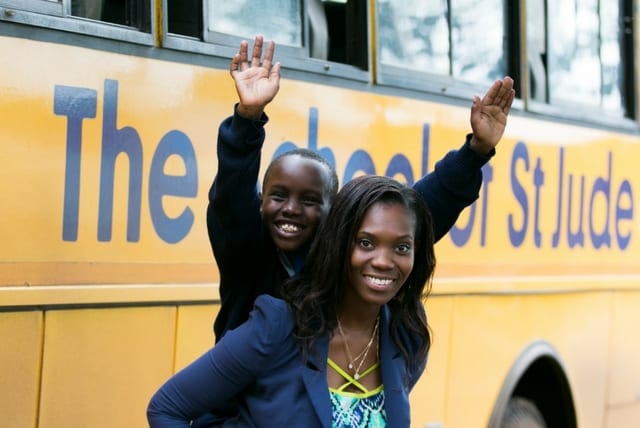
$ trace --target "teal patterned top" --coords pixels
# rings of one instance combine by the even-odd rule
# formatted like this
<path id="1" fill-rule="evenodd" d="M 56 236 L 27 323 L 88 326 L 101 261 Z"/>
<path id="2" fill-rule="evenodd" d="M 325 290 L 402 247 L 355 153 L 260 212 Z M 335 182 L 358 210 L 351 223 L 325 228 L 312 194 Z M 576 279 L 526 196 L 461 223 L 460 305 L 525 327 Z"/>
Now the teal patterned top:
<path id="1" fill-rule="evenodd" d="M 348 381 L 337 389 L 329 388 L 332 410 L 332 428 L 386 428 L 386 417 L 384 409 L 384 394 L 383 385 L 369 391 L 360 383 L 354 378 L 343 370 L 329 358 L 328 365 L 334 369 Z M 348 385 L 352 385 L 361 390 L 361 393 L 345 392 L 344 390 Z M 376 363 L 360 375 L 362 377 L 378 368 L 379 363 Z"/>

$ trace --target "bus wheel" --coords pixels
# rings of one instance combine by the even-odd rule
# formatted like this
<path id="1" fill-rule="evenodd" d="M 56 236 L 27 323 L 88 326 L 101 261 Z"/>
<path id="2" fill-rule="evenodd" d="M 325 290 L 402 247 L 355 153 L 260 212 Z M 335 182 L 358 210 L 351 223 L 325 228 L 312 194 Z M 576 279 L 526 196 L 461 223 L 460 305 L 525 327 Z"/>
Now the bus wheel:
<path id="1" fill-rule="evenodd" d="M 546 428 L 547 426 L 541 413 L 538 409 L 534 402 L 524 398 L 515 396 L 510 398 L 507 404 L 507 408 L 505 412 L 501 428 Z"/>

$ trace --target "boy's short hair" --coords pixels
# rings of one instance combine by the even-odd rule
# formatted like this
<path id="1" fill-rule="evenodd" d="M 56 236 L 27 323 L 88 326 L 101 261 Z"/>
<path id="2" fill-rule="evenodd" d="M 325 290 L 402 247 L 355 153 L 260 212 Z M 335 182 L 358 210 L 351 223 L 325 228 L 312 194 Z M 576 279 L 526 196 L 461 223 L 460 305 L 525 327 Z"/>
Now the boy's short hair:
<path id="1" fill-rule="evenodd" d="M 338 193 L 339 181 L 335 168 L 326 159 L 316 152 L 305 148 L 295 148 L 297 149 L 290 150 L 279 155 L 271 161 L 266 170 L 263 178 L 262 187 L 264 188 L 274 165 L 278 164 L 282 158 L 290 156 L 300 156 L 301 158 L 308 159 L 315 161 L 326 167 L 329 172 L 329 183 L 327 183 L 327 190 L 329 191 L 331 200 Z"/>

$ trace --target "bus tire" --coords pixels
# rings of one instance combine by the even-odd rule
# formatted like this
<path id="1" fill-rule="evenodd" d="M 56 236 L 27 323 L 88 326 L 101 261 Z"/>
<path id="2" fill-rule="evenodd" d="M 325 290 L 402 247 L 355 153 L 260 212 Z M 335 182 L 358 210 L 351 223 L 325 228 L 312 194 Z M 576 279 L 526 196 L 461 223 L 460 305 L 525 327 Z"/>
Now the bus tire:
<path id="1" fill-rule="evenodd" d="M 534 402 L 525 398 L 514 396 L 509 399 L 502 423 L 500 428 L 546 428 L 547 426 L 543 416 Z"/>

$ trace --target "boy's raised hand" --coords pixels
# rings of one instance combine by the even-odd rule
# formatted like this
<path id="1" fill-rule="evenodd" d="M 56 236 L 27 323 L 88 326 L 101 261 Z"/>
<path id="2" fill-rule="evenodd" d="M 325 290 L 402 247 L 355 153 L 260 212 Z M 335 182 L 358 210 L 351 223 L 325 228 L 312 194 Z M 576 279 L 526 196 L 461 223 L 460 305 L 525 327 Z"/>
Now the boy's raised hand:
<path id="1" fill-rule="evenodd" d="M 483 154 L 488 154 L 498 143 L 502 137 L 506 126 L 507 119 L 515 94 L 513 87 L 513 79 L 507 76 L 500 80 L 495 81 L 481 100 L 478 96 L 474 97 L 471 113 L 470 121 L 473 134 L 470 144 L 471 148 L 478 153 Z"/>
<path id="2" fill-rule="evenodd" d="M 280 63 L 273 63 L 273 58 L 275 47 L 275 42 L 269 41 L 266 46 L 266 50 L 262 59 L 263 41 L 263 36 L 256 36 L 251 58 L 248 58 L 248 41 L 241 41 L 239 52 L 235 54 L 231 61 L 230 68 L 230 74 L 234 80 L 237 93 L 239 97 L 238 114 L 249 119 L 260 119 L 266 105 L 273 100 L 279 89 L 280 75 Z"/>

